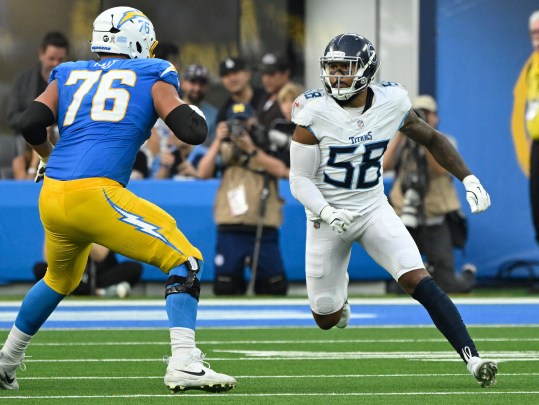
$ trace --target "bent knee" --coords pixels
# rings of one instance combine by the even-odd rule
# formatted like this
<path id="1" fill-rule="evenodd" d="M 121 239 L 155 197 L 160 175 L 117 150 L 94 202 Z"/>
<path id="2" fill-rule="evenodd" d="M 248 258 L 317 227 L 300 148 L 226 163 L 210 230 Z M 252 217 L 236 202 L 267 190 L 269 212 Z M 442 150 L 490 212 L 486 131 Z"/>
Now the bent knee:
<path id="1" fill-rule="evenodd" d="M 398 280 L 399 285 L 410 295 L 414 292 L 416 287 L 422 279 L 427 277 L 431 277 L 427 270 L 423 268 L 424 269 L 418 269 L 407 272 L 402 275 Z"/>
<path id="2" fill-rule="evenodd" d="M 76 282 L 68 279 L 55 280 L 51 277 L 49 272 L 47 271 L 43 279 L 46 284 L 54 291 L 62 295 L 69 295 L 79 286 L 80 280 Z"/>
<path id="3" fill-rule="evenodd" d="M 322 315 L 312 312 L 315 321 L 319 328 L 324 330 L 328 330 L 337 325 L 341 317 L 342 309 L 334 313 L 326 315 Z"/>

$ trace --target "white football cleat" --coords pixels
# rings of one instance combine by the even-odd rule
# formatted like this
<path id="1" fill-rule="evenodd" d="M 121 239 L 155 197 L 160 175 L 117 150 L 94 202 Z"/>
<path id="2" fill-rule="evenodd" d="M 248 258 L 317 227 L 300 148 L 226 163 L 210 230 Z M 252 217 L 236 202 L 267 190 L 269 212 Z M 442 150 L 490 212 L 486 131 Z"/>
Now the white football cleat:
<path id="1" fill-rule="evenodd" d="M 165 384 L 172 392 L 194 389 L 212 392 L 222 392 L 232 390 L 236 385 L 237 381 L 233 377 L 213 371 L 210 367 L 208 363 L 204 361 L 204 354 L 197 348 L 193 348 L 187 357 L 179 358 L 169 357 L 166 361 L 168 365 L 164 379 Z"/>
<path id="2" fill-rule="evenodd" d="M 351 314 L 350 306 L 347 300 L 346 300 L 343 306 L 343 309 L 341 317 L 339 321 L 336 325 L 336 327 L 341 328 L 345 328 L 349 323 L 350 318 Z"/>
<path id="3" fill-rule="evenodd" d="M 13 390 L 19 389 L 18 383 L 16 379 L 16 371 L 20 363 L 15 363 L 7 358 L 7 356 L 0 350 L 0 389 Z"/>
<path id="4" fill-rule="evenodd" d="M 479 357 L 470 357 L 467 363 L 467 367 L 469 371 L 475 378 L 482 387 L 487 387 L 496 384 L 497 362 L 491 360 L 483 359 Z"/>

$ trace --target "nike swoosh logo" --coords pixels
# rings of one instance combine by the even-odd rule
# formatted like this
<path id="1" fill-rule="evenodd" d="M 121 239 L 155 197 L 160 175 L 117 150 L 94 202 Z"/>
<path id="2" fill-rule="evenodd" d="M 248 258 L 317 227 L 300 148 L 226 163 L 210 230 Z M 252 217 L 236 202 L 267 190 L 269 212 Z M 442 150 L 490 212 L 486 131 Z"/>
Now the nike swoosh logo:
<path id="1" fill-rule="evenodd" d="M 8 383 L 9 384 L 13 383 L 15 379 L 16 378 L 9 378 L 5 372 L 4 371 L 4 376 L 0 375 L 0 380 L 1 380 Z"/>
<path id="2" fill-rule="evenodd" d="M 191 372 L 183 370 L 179 370 L 182 372 L 192 375 L 197 376 L 201 376 L 205 375 L 205 371 L 203 370 L 202 370 L 199 372 Z"/>

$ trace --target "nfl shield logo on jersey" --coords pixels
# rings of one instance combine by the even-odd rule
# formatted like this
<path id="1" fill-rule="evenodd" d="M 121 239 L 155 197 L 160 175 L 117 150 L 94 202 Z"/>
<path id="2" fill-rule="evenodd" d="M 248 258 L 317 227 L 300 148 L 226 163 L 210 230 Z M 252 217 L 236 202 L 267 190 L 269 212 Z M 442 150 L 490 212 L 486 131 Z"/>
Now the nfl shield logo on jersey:
<path id="1" fill-rule="evenodd" d="M 361 129 L 364 127 L 364 123 L 361 119 L 357 121 L 358 128 Z"/>

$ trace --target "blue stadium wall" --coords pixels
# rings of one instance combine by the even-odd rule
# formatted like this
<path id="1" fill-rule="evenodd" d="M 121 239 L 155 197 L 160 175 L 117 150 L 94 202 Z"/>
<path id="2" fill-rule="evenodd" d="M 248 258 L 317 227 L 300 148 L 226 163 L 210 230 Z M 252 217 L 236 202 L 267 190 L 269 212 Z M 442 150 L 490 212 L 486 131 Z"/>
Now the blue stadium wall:
<path id="1" fill-rule="evenodd" d="M 476 262 L 481 276 L 493 276 L 501 264 L 515 259 L 539 260 L 539 245 L 535 242 L 529 200 L 528 179 L 519 166 L 511 134 L 511 117 L 513 101 L 513 88 L 524 64 L 532 52 L 528 31 L 528 20 L 531 13 L 539 8 L 539 2 L 530 0 L 509 1 L 501 0 L 475 1 L 441 0 L 437 2 L 435 27 L 437 31 L 436 52 L 436 80 L 441 130 L 454 136 L 458 141 L 459 150 L 472 170 L 481 180 L 491 195 L 492 205 L 488 211 L 479 215 L 469 215 L 471 234 L 465 257 L 459 259 Z M 465 201 L 461 188 L 461 200 Z"/>

